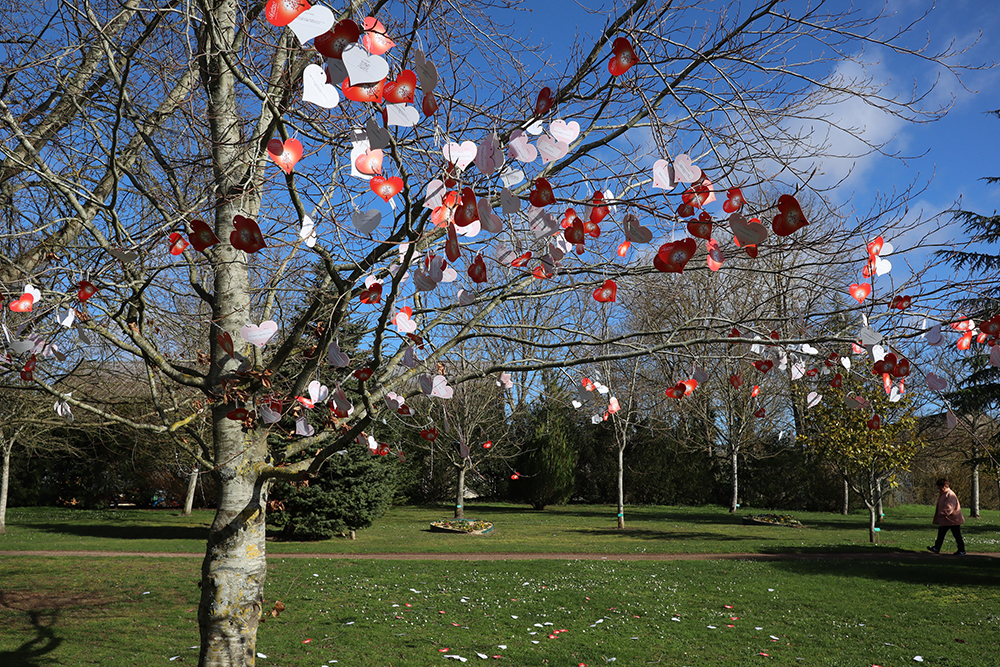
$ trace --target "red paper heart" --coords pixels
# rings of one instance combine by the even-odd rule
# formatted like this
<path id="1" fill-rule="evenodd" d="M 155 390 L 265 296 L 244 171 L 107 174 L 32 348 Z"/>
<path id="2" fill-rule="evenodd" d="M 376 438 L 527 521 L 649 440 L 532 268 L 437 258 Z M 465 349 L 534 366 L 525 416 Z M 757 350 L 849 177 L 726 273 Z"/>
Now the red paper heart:
<path id="1" fill-rule="evenodd" d="M 863 283 L 861 284 L 852 284 L 849 289 L 850 295 L 857 300 L 859 304 L 863 302 L 868 295 L 870 294 L 872 289 L 870 283 Z"/>
<path id="2" fill-rule="evenodd" d="M 468 270 L 468 273 L 471 279 L 477 284 L 487 282 L 487 270 L 483 259 L 481 255 L 476 255 Z"/>
<path id="3" fill-rule="evenodd" d="M 624 258 L 626 256 L 631 244 L 632 243 L 627 240 L 618 245 L 617 253 L 619 256 Z"/>
<path id="4" fill-rule="evenodd" d="M 552 273 L 547 271 L 543 265 L 539 265 L 534 268 L 532 272 L 533 276 L 537 279 L 550 279 L 554 276 Z"/>
<path id="5" fill-rule="evenodd" d="M 232 338 L 230 332 L 224 332 L 219 334 L 218 334 L 216 339 L 219 345 L 230 357 L 235 358 L 234 347 Z"/>
<path id="6" fill-rule="evenodd" d="M 411 70 L 406 69 L 400 72 L 395 81 L 387 82 L 384 87 L 383 96 L 386 101 L 392 103 L 412 103 L 414 100 L 414 93 L 417 81 L 415 73 Z"/>
<path id="7" fill-rule="evenodd" d="M 433 92 L 425 92 L 422 99 L 421 107 L 424 115 L 428 117 L 432 116 L 438 111 L 438 105 Z"/>
<path id="8" fill-rule="evenodd" d="M 384 152 L 380 149 L 373 150 L 369 149 L 355 159 L 355 166 L 360 173 L 367 175 L 381 175 L 382 171 L 382 165 L 384 158 Z"/>
<path id="9" fill-rule="evenodd" d="M 492 441 L 488 441 L 484 443 L 483 443 L 482 447 L 485 449 L 490 449 L 493 445 Z"/>
<path id="10" fill-rule="evenodd" d="M 374 193 L 387 202 L 402 190 L 403 186 L 403 180 L 399 177 L 385 178 L 381 176 L 375 176 L 370 181 L 370 188 Z"/>
<path id="11" fill-rule="evenodd" d="M 900 310 L 900 311 L 904 310 L 910 306 L 912 302 L 912 297 L 906 295 L 894 297 L 891 303 L 891 308 Z"/>
<path id="12" fill-rule="evenodd" d="M 371 377 L 373 373 L 373 369 L 369 368 L 361 368 L 353 372 L 353 376 L 357 379 L 361 381 L 366 381 Z"/>
<path id="13" fill-rule="evenodd" d="M 608 64 L 609 72 L 614 76 L 619 76 L 625 73 L 638 62 L 637 56 L 632 46 L 627 38 L 619 37 L 614 41 L 612 49 L 613 55 Z"/>
<path id="14" fill-rule="evenodd" d="M 701 222 L 695 221 L 687 222 L 687 230 L 692 236 L 706 240 L 710 240 L 713 226 L 712 223 Z"/>
<path id="15" fill-rule="evenodd" d="M 230 236 L 230 242 L 232 246 L 249 253 L 254 253 L 267 246 L 266 245 L 259 227 L 255 220 L 237 214 L 234 218 L 234 230 Z"/>
<path id="16" fill-rule="evenodd" d="M 380 303 L 382 294 L 382 283 L 378 282 L 373 282 L 371 286 L 361 291 L 359 295 L 361 302 L 370 305 Z"/>
<path id="17" fill-rule="evenodd" d="M 604 194 L 598 191 L 594 193 L 589 203 L 590 211 L 589 221 L 595 224 L 599 224 L 610 214 L 610 208 L 604 204 Z"/>
<path id="18" fill-rule="evenodd" d="M 879 255 L 884 245 L 884 240 L 882 236 L 878 236 L 866 245 L 870 260 L 873 259 Z"/>
<path id="19" fill-rule="evenodd" d="M 696 249 L 696 244 L 694 240 L 690 238 L 662 245 L 659 250 L 653 261 L 654 267 L 663 272 L 681 273 L 687 263 L 693 255 Z"/>
<path id="20" fill-rule="evenodd" d="M 576 218 L 571 225 L 564 230 L 564 236 L 567 242 L 574 245 L 585 244 L 586 234 L 582 221 L 578 218 Z"/>
<path id="21" fill-rule="evenodd" d="M 741 375 L 737 374 L 733 375 L 729 378 L 729 382 L 733 388 L 740 388 L 743 383 L 743 379 Z"/>
<path id="22" fill-rule="evenodd" d="M 758 396 L 760 391 L 760 386 L 755 384 L 750 394 L 751 398 L 754 398 Z"/>
<path id="23" fill-rule="evenodd" d="M 534 112 L 536 116 L 543 116 L 553 107 L 555 100 L 549 87 L 544 87 L 538 94 L 536 101 Z"/>
<path id="24" fill-rule="evenodd" d="M 762 407 L 763 408 L 758 409 L 754 414 L 755 417 L 760 418 L 764 418 L 766 414 L 766 410 Z"/>
<path id="25" fill-rule="evenodd" d="M 684 397 L 687 390 L 687 386 L 682 382 L 678 382 L 676 385 L 665 390 L 665 394 L 669 397 L 679 399 Z"/>
<path id="26" fill-rule="evenodd" d="M 342 59 L 342 52 L 347 45 L 357 42 L 360 36 L 360 30 L 357 24 L 349 19 L 345 19 L 334 25 L 333 29 L 316 37 L 313 44 L 321 54 L 329 58 Z"/>
<path id="27" fill-rule="evenodd" d="M 519 475 L 519 474 L 515 472 L 509 477 L 513 480 L 518 480 L 520 476 Z"/>
<path id="28" fill-rule="evenodd" d="M 364 22 L 365 33 L 362 39 L 362 44 L 368 51 L 374 55 L 382 55 L 395 46 L 395 42 L 386 36 L 386 30 L 383 24 L 378 19 L 368 16 Z"/>
<path id="29" fill-rule="evenodd" d="M 970 349 L 973 337 L 973 333 L 970 331 L 966 331 L 962 336 L 957 343 L 957 349 L 965 351 Z"/>
<path id="30" fill-rule="evenodd" d="M 33 376 L 32 372 L 28 371 L 20 371 L 20 377 L 23 381 L 30 382 L 33 380 Z"/>
<path id="31" fill-rule="evenodd" d="M 309 3 L 305 0 L 268 0 L 265 7 L 265 17 L 268 22 L 277 27 L 282 27 L 287 25 L 310 7 Z"/>
<path id="32" fill-rule="evenodd" d="M 682 218 L 693 217 L 696 212 L 694 207 L 687 203 L 683 203 L 678 206 L 676 211 L 677 215 Z"/>
<path id="33" fill-rule="evenodd" d="M 449 261 L 454 262 L 461 256 L 461 252 L 457 237 L 456 229 L 454 225 L 449 225 L 447 232 L 445 244 L 445 254 Z"/>
<path id="34" fill-rule="evenodd" d="M 781 236 L 788 236 L 808 223 L 797 200 L 792 195 L 781 195 L 778 200 L 777 207 L 779 211 L 773 220 L 772 227 L 775 234 Z"/>
<path id="35" fill-rule="evenodd" d="M 739 210 L 744 204 L 744 199 L 741 190 L 738 188 L 734 188 L 727 191 L 727 199 L 723 204 L 723 210 L 728 213 L 733 213 Z"/>
<path id="36" fill-rule="evenodd" d="M 78 283 L 78 300 L 82 303 L 86 302 L 88 299 L 96 293 L 97 289 L 93 284 L 85 280 Z"/>
<path id="37" fill-rule="evenodd" d="M 700 208 L 706 204 L 712 192 L 710 186 L 703 181 L 697 185 L 693 185 L 682 193 L 682 199 L 683 203 L 688 205 L 693 208 Z"/>
<path id="38" fill-rule="evenodd" d="M 249 412 L 244 408 L 237 408 L 227 413 L 226 417 L 231 420 L 236 421 L 242 422 L 247 420 L 249 416 Z"/>
<path id="39" fill-rule="evenodd" d="M 191 222 L 191 227 L 192 231 L 189 235 L 190 242 L 196 251 L 201 252 L 210 247 L 220 242 L 220 241 L 208 224 L 201 220 L 196 219 Z"/>
<path id="40" fill-rule="evenodd" d="M 18 299 L 11 302 L 9 306 L 11 311 L 18 312 L 31 312 L 34 299 L 32 295 L 25 293 Z"/>
<path id="41" fill-rule="evenodd" d="M 594 290 L 593 297 L 596 301 L 604 303 L 616 302 L 616 294 L 617 286 L 615 282 L 609 279 L 604 282 L 602 286 Z"/>
<path id="42" fill-rule="evenodd" d="M 172 232 L 168 238 L 170 243 L 169 254 L 176 256 L 182 254 L 184 250 L 189 246 L 188 241 L 178 232 Z"/>
<path id="43" fill-rule="evenodd" d="M 518 257 L 511 262 L 511 267 L 522 267 L 526 265 L 532 256 L 531 250 Z"/>
<path id="44" fill-rule="evenodd" d="M 911 366 L 909 360 L 905 358 L 901 358 L 896 362 L 895 368 L 892 372 L 893 376 L 899 378 L 907 377 L 911 371 Z"/>
<path id="45" fill-rule="evenodd" d="M 834 376 L 834 377 L 830 382 L 830 386 L 835 388 L 839 388 L 842 386 L 843 376 L 839 373 Z"/>
<path id="46" fill-rule="evenodd" d="M 875 430 L 880 429 L 881 425 L 881 419 L 878 414 L 874 414 L 872 418 L 866 422 L 869 429 Z"/>
<path id="47" fill-rule="evenodd" d="M 752 365 L 759 371 L 764 374 L 770 371 L 773 367 L 773 361 L 768 359 L 763 360 L 758 360 L 753 362 Z"/>
<path id="48" fill-rule="evenodd" d="M 537 178 L 534 183 L 534 187 L 529 196 L 529 201 L 534 207 L 541 208 L 555 202 L 554 194 L 550 183 L 544 178 Z"/>
<path id="49" fill-rule="evenodd" d="M 455 210 L 454 218 L 455 224 L 459 227 L 465 227 L 480 219 L 478 211 L 478 205 L 475 193 L 471 187 L 465 187 L 462 191 L 462 196 L 460 202 Z"/>
<path id="50" fill-rule="evenodd" d="M 690 378 L 692 379 L 685 380 L 681 382 L 685 387 L 685 396 L 690 396 L 697 387 L 698 383 L 696 379 Z"/>
<path id="51" fill-rule="evenodd" d="M 267 147 L 268 155 L 286 174 L 290 174 L 293 170 L 296 163 L 301 159 L 303 152 L 303 146 L 297 139 L 291 138 L 283 142 L 279 138 L 274 138 L 268 142 Z"/>
<path id="52" fill-rule="evenodd" d="M 423 429 L 419 435 L 424 439 L 430 442 L 434 442 L 438 437 L 439 433 L 436 428 L 432 427 L 433 428 Z"/>
<path id="53" fill-rule="evenodd" d="M 376 83 L 368 83 L 355 86 L 350 86 L 349 79 L 345 79 L 342 83 L 342 92 L 345 98 L 351 101 L 373 103 L 381 103 L 383 100 L 383 91 L 385 83 L 384 79 Z"/>

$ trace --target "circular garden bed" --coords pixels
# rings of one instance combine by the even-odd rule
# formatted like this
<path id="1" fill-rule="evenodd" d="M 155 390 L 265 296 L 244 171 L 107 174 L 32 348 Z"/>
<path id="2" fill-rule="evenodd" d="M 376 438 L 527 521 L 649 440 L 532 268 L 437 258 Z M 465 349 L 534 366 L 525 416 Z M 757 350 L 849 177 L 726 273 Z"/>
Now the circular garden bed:
<path id="1" fill-rule="evenodd" d="M 432 532 L 440 532 L 458 534 L 485 535 L 493 532 L 494 527 L 491 522 L 475 519 L 450 519 L 433 522 L 429 525 Z"/>

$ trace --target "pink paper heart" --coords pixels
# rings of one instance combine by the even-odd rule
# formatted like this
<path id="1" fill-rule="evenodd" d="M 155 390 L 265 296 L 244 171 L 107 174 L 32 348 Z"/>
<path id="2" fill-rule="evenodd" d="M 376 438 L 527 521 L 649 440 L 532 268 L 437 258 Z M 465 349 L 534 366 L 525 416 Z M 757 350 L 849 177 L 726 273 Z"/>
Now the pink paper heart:
<path id="1" fill-rule="evenodd" d="M 259 325 L 249 325 L 245 326 L 240 329 L 240 335 L 245 341 L 254 345 L 262 349 L 270 339 L 277 333 L 278 327 L 277 323 L 272 320 L 266 320 Z"/>

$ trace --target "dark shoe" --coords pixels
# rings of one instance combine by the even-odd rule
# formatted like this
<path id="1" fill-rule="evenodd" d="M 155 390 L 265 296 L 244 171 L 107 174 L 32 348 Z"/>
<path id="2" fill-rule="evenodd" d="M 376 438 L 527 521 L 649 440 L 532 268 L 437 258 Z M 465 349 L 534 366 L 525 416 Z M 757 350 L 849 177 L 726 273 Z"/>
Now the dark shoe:
<path id="1" fill-rule="evenodd" d="M 965 551 L 958 551 L 953 555 L 960 556 L 965 556 L 967 555 Z"/>
<path id="2" fill-rule="evenodd" d="M 929 552 L 936 553 L 934 554 L 940 553 L 940 548 L 932 546 L 928 546 L 927 548 Z"/>

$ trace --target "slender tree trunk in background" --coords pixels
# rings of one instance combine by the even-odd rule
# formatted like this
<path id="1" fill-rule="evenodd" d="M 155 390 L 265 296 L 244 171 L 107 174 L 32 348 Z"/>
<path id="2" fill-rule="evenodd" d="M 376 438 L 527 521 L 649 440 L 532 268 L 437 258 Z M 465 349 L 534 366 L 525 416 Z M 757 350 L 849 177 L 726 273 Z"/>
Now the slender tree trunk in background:
<path id="1" fill-rule="evenodd" d="M 2 454 L 3 458 L 2 465 L 2 472 L 0 472 L 0 534 L 6 533 L 6 515 L 9 484 L 9 479 L 10 457 L 13 444 L 13 441 L 4 440 L 2 444 Z"/>
<path id="2" fill-rule="evenodd" d="M 624 516 L 624 493 L 623 462 L 623 447 L 618 447 L 617 492 L 617 525 L 618 529 L 624 529 L 625 525 Z"/>
<path id="3" fill-rule="evenodd" d="M 842 503 L 841 514 L 845 516 L 849 514 L 849 492 L 850 490 L 849 483 L 846 477 L 843 480 L 843 499 Z"/>
<path id="4" fill-rule="evenodd" d="M 735 448 L 731 454 L 731 474 L 732 478 L 731 485 L 731 489 L 732 493 L 731 498 L 730 512 L 735 513 L 738 509 L 738 455 Z"/>
<path id="5" fill-rule="evenodd" d="M 454 518 L 459 519 L 465 518 L 464 509 L 465 477 L 466 472 L 465 461 L 463 458 L 462 465 L 458 468 L 457 493 Z"/>
<path id="6" fill-rule="evenodd" d="M 197 483 L 199 478 L 199 474 L 197 464 L 189 476 L 188 484 L 183 513 L 184 516 L 190 516 L 192 513 L 194 499 L 197 487 Z"/>
<path id="7" fill-rule="evenodd" d="M 973 449 L 973 463 L 972 463 L 970 492 L 971 496 L 970 501 L 970 514 L 971 518 L 980 518 L 980 473 L 979 454 L 977 449 Z"/>
<path id="8" fill-rule="evenodd" d="M 870 543 L 875 543 L 876 539 L 876 506 L 872 504 L 866 503 L 869 513 L 869 539 Z"/>
<path id="9" fill-rule="evenodd" d="M 877 495 L 877 504 L 876 523 L 881 523 L 882 519 L 884 515 L 883 509 L 882 490 L 882 480 L 878 480 L 875 486 L 875 491 Z"/>

